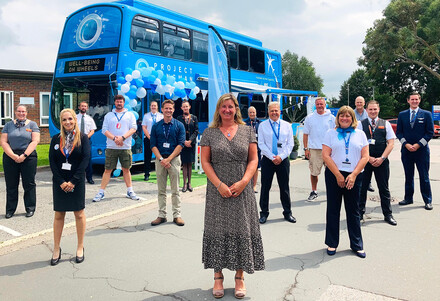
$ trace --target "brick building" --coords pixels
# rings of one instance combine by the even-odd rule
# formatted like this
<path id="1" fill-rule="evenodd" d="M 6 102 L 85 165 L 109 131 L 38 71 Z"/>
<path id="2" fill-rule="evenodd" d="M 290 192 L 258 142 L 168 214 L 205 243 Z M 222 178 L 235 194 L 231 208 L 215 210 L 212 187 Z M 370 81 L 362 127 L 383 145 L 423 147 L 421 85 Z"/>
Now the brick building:
<path id="1" fill-rule="evenodd" d="M 28 109 L 28 119 L 36 122 L 40 128 L 41 134 L 41 140 L 40 144 L 46 144 L 50 143 L 49 125 L 49 105 L 51 88 L 53 73 L 49 72 L 25 71 L 9 70 L 0 69 L 0 131 L 6 123 L 15 117 L 15 108 L 20 104 L 25 104 Z"/>

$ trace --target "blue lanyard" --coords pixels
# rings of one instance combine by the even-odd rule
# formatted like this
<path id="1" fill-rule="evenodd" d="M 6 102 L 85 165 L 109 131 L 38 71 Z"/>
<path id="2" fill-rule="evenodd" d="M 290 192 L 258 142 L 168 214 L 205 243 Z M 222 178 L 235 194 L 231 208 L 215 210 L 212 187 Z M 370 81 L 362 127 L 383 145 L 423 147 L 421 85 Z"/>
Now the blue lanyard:
<path id="1" fill-rule="evenodd" d="M 280 133 L 280 128 L 281 124 L 278 124 L 278 133 L 276 132 L 273 124 L 276 124 L 276 122 L 270 122 L 272 129 L 278 141 L 279 141 Z"/>
<path id="2" fill-rule="evenodd" d="M 352 132 L 349 132 L 348 138 L 347 140 L 345 136 L 344 138 L 345 146 L 346 160 L 344 161 L 349 162 L 348 156 L 349 152 L 349 146 L 351 135 Z"/>
<path id="3" fill-rule="evenodd" d="M 169 124 L 171 125 L 169 125 L 167 133 L 165 131 L 165 121 L 163 124 L 163 130 L 166 141 L 167 143 L 168 141 L 169 134 L 172 126 L 172 123 Z"/>
<path id="4" fill-rule="evenodd" d="M 120 122 L 124 115 L 125 115 L 126 111 L 125 111 L 119 119 L 118 116 L 116 112 L 114 112 L 114 113 L 116 117 L 118 122 Z"/>

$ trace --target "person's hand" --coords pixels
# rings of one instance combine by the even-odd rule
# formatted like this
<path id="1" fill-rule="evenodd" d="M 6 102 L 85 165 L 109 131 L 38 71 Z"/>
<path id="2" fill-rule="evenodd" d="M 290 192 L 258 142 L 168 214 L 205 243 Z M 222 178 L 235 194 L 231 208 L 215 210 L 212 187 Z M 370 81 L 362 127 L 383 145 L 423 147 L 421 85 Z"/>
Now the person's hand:
<path id="1" fill-rule="evenodd" d="M 232 196 L 232 193 L 230 189 L 226 184 L 222 183 L 221 183 L 217 190 L 219 190 L 218 191 L 222 197 L 223 198 L 228 198 Z"/>
<path id="2" fill-rule="evenodd" d="M 349 190 L 351 190 L 354 186 L 356 178 L 356 176 L 352 173 L 350 174 L 349 174 L 345 180 L 346 185 L 344 186 Z"/>
<path id="3" fill-rule="evenodd" d="M 74 189 L 75 185 L 73 184 L 69 181 L 70 182 L 65 182 L 66 184 L 63 190 L 67 193 L 68 192 L 72 192 Z"/>
<path id="4" fill-rule="evenodd" d="M 421 146 L 417 143 L 415 144 L 411 144 L 407 143 L 406 145 L 405 143 L 405 147 L 406 147 L 408 151 L 413 152 L 417 151 L 420 147 Z"/>
<path id="5" fill-rule="evenodd" d="M 246 187 L 246 183 L 242 180 L 240 180 L 229 187 L 229 189 L 231 192 L 233 197 L 238 197 L 244 189 Z"/>
<path id="6" fill-rule="evenodd" d="M 160 162 L 161 166 L 167 169 L 168 169 L 172 166 L 171 165 L 169 158 L 166 158 L 161 161 Z"/>
<path id="7" fill-rule="evenodd" d="M 60 186 L 60 188 L 64 191 L 66 191 L 67 183 L 68 182 L 63 182 Z"/>
<path id="8" fill-rule="evenodd" d="M 334 177 L 336 177 L 337 183 L 340 188 L 344 188 L 345 186 L 346 185 L 344 176 L 340 173 L 339 173 Z"/>
<path id="9" fill-rule="evenodd" d="M 277 165 L 281 164 L 282 160 L 280 156 L 276 155 L 278 156 L 274 156 L 272 162 L 276 165 Z"/>
<path id="10" fill-rule="evenodd" d="M 191 148 L 191 141 L 190 140 L 186 140 L 184 143 L 184 146 L 189 148 L 190 146 Z"/>
<path id="11" fill-rule="evenodd" d="M 123 141 L 124 143 L 122 136 L 114 136 L 116 137 L 114 141 L 115 141 L 116 145 L 121 146 L 123 146 Z"/>
<path id="12" fill-rule="evenodd" d="M 18 163 L 22 163 L 26 158 L 24 155 L 24 154 L 21 155 L 16 157 L 15 162 Z"/>
<path id="13" fill-rule="evenodd" d="M 310 150 L 308 149 L 306 150 L 305 151 L 305 157 L 308 159 L 310 159 Z"/>
<path id="14" fill-rule="evenodd" d="M 374 162 L 374 163 L 369 162 L 371 163 L 373 167 L 378 167 L 382 164 L 384 160 L 380 157 L 381 158 L 373 158 L 375 159 Z M 371 161 L 371 156 L 370 159 Z"/>

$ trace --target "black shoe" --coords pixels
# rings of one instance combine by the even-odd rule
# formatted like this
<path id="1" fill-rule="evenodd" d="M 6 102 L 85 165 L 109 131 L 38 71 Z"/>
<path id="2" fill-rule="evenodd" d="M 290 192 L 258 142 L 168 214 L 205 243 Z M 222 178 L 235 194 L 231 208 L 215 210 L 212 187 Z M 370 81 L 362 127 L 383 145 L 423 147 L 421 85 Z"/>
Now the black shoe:
<path id="1" fill-rule="evenodd" d="M 51 266 L 54 266 L 58 264 L 61 258 L 61 249 L 60 247 L 59 253 L 59 257 L 55 259 L 53 258 L 52 257 L 50 262 Z"/>
<path id="2" fill-rule="evenodd" d="M 145 175 L 147 176 L 144 176 L 144 181 L 149 181 L 149 175 Z"/>
<path id="3" fill-rule="evenodd" d="M 370 182 L 368 189 L 366 189 L 370 192 L 374 192 L 375 190 L 372 186 Z"/>
<path id="4" fill-rule="evenodd" d="M 34 215 L 34 211 L 30 211 L 28 212 L 27 212 L 25 216 L 28 217 L 32 217 Z"/>
<path id="5" fill-rule="evenodd" d="M 296 218 L 294 217 L 290 214 L 290 215 L 284 217 L 285 220 L 292 223 L 296 223 Z"/>
<path id="6" fill-rule="evenodd" d="M 259 220 L 259 223 L 262 224 L 266 223 L 267 219 L 267 217 L 265 216 L 261 216 Z"/>
<path id="7" fill-rule="evenodd" d="M 403 200 L 399 202 L 399 205 L 403 205 L 402 206 L 406 205 L 413 204 L 413 201 L 405 200 Z"/>
<path id="8" fill-rule="evenodd" d="M 336 247 L 335 250 L 329 250 L 329 248 L 327 248 L 327 254 L 330 256 L 332 256 L 336 254 Z"/>
<path id="9" fill-rule="evenodd" d="M 84 247 L 83 250 L 83 256 L 79 257 L 81 256 L 76 256 L 76 263 L 82 263 L 84 260 Z"/>
<path id="10" fill-rule="evenodd" d="M 187 191 L 187 187 L 185 184 L 182 188 L 182 192 L 186 192 Z"/>
<path id="11" fill-rule="evenodd" d="M 387 223 L 391 225 L 396 226 L 397 224 L 396 220 L 394 219 L 392 215 L 388 215 L 390 216 L 386 216 L 384 219 Z"/>
<path id="12" fill-rule="evenodd" d="M 355 254 L 359 257 L 364 259 L 365 257 L 366 259 L 366 255 L 365 251 L 360 252 L 362 251 L 352 251 L 356 253 Z"/>
<path id="13" fill-rule="evenodd" d="M 193 190 L 193 188 L 189 185 L 187 185 L 187 190 L 190 192 L 194 191 Z"/>
<path id="14" fill-rule="evenodd" d="M 11 218 L 14 214 L 15 213 L 6 213 L 5 218 L 7 219 Z"/>
<path id="15" fill-rule="evenodd" d="M 88 183 L 94 185 L 92 184 L 96 184 L 95 183 L 93 179 L 88 179 L 87 181 Z"/>
<path id="16" fill-rule="evenodd" d="M 433 208 L 432 203 L 428 203 L 426 204 L 425 205 L 425 209 L 428 210 L 432 210 Z"/>

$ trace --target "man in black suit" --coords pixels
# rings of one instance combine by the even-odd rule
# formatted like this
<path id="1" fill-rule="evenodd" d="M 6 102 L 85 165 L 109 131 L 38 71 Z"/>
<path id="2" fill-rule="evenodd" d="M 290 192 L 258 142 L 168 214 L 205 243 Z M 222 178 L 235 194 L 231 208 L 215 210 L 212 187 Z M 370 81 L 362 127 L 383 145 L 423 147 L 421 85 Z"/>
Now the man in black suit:
<path id="1" fill-rule="evenodd" d="M 430 151 L 428 143 L 433 136 L 434 129 L 432 115 L 429 111 L 426 111 L 419 108 L 421 98 L 418 93 L 411 93 L 408 98 L 407 101 L 410 106 L 410 109 L 400 112 L 398 118 L 396 135 L 402 144 L 401 157 L 405 173 L 405 193 L 404 200 L 398 203 L 401 205 L 413 204 L 414 184 L 414 165 L 416 165 L 419 173 L 421 194 L 425 203 L 425 210 L 433 210 L 432 201 L 432 195 L 429 177 L 430 155 Z"/>

